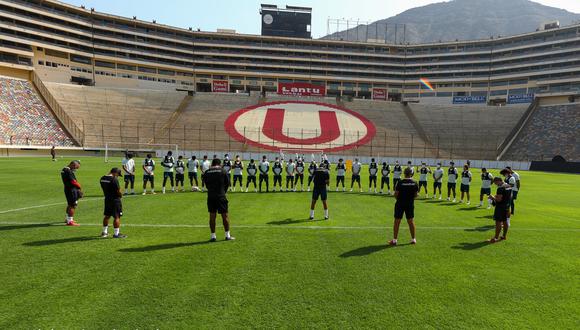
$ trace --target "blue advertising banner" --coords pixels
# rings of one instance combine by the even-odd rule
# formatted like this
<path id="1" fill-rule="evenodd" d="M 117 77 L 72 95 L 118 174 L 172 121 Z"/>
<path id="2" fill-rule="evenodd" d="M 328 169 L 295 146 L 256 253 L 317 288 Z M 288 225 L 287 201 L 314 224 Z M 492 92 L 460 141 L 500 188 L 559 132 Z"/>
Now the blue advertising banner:
<path id="1" fill-rule="evenodd" d="M 508 98 L 508 104 L 530 103 L 532 103 L 534 99 L 534 94 L 518 94 L 514 95 L 509 95 Z"/>
<path id="2" fill-rule="evenodd" d="M 469 104 L 486 103 L 487 97 L 485 96 L 456 96 L 454 97 L 453 98 L 453 104 Z"/>

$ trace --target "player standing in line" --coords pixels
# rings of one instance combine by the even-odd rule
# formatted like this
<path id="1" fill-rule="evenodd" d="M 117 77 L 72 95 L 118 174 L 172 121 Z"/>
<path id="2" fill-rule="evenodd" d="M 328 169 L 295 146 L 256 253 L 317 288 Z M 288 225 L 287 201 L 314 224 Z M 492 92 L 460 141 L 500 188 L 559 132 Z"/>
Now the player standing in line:
<path id="1" fill-rule="evenodd" d="M 128 188 L 130 183 L 130 191 L 131 195 L 135 194 L 134 190 L 135 176 L 135 162 L 132 154 L 128 153 L 125 157 L 122 162 L 122 166 L 124 173 L 124 194 L 126 195 L 130 194 Z"/>
<path id="2" fill-rule="evenodd" d="M 194 191 L 194 187 L 198 187 L 198 179 L 197 175 L 199 166 L 199 162 L 194 154 L 188 161 L 187 163 L 189 182 L 190 180 L 191 191 Z M 193 181 L 195 181 L 195 185 L 194 186 Z"/>
<path id="3" fill-rule="evenodd" d="M 401 166 L 400 165 L 398 160 L 397 160 L 393 169 L 393 190 L 397 185 L 400 180 L 401 180 L 401 176 L 403 171 Z"/>
<path id="4" fill-rule="evenodd" d="M 484 195 L 491 196 L 491 186 L 493 178 L 492 174 L 488 172 L 486 168 L 482 168 L 482 172 L 481 177 L 482 182 L 480 192 L 480 202 L 478 207 L 482 207 L 484 202 L 483 201 Z M 488 199 L 488 207 L 486 208 L 490 209 L 491 207 L 491 199 Z"/>
<path id="5" fill-rule="evenodd" d="M 103 229 L 101 235 L 104 238 L 108 237 L 108 227 L 110 218 L 113 217 L 113 221 L 114 233 L 113 238 L 126 238 L 127 236 L 120 233 L 120 219 L 123 215 L 122 208 L 122 194 L 120 190 L 120 186 L 117 178 L 122 174 L 121 170 L 117 168 L 112 168 L 108 175 L 101 176 L 100 183 L 104 196 L 104 208 Z"/>
<path id="6" fill-rule="evenodd" d="M 413 165 L 412 167 L 412 163 L 413 162 L 409 161 L 407 163 L 407 168 L 409 168 L 411 170 L 412 176 L 413 177 L 415 173 L 415 169 Z"/>
<path id="7" fill-rule="evenodd" d="M 82 189 L 80 183 L 76 180 L 76 176 L 75 174 L 76 170 L 80 168 L 80 161 L 77 160 L 70 162 L 68 166 L 63 168 L 61 172 L 61 176 L 64 186 L 64 193 L 67 201 L 66 216 L 66 226 L 79 226 L 79 224 L 74 221 L 74 216 L 76 208 L 78 204 L 78 200 L 82 198 L 83 194 Z"/>
<path id="8" fill-rule="evenodd" d="M 266 188 L 266 192 L 269 192 L 269 175 L 270 165 L 265 155 L 264 155 L 260 164 L 259 167 L 260 174 L 259 175 L 259 191 L 262 192 L 262 183 L 265 182 Z"/>
<path id="9" fill-rule="evenodd" d="M 296 163 L 296 170 L 294 186 L 296 192 L 298 181 L 300 181 L 300 187 L 301 191 L 304 191 L 303 185 L 304 177 L 305 164 L 304 163 L 303 157 L 298 157 Z"/>
<path id="10" fill-rule="evenodd" d="M 360 175 L 362 169 L 362 165 L 356 157 L 354 161 L 352 164 L 352 170 L 351 185 L 350 192 L 354 191 L 353 190 L 354 184 L 357 181 L 359 189 L 359 192 L 362 192 L 362 188 L 361 184 Z"/>
<path id="11" fill-rule="evenodd" d="M 288 163 L 286 165 L 286 187 L 285 191 L 296 191 L 294 185 L 294 178 L 296 167 L 296 166 L 292 158 L 290 158 Z"/>
<path id="12" fill-rule="evenodd" d="M 431 169 L 423 162 L 419 171 L 420 175 L 419 182 L 419 194 L 422 186 L 423 188 L 424 186 L 425 194 L 425 198 L 429 198 L 428 193 L 428 185 L 427 181 L 428 173 L 429 175 L 431 173 Z"/>
<path id="13" fill-rule="evenodd" d="M 230 241 L 236 239 L 230 235 L 230 224 L 228 214 L 228 201 L 225 194 L 230 186 L 229 176 L 221 166 L 221 161 L 218 159 L 214 159 L 211 164 L 211 167 L 204 174 L 203 179 L 208 190 L 207 199 L 207 205 L 209 214 L 210 232 L 211 230 L 210 242 L 215 242 L 217 239 L 215 232 L 216 228 L 216 219 L 217 213 L 221 214 L 225 233 L 225 240 Z"/>
<path id="14" fill-rule="evenodd" d="M 175 163 L 174 157 L 172 155 L 172 151 L 168 151 L 167 155 L 164 158 L 161 163 L 161 164 L 164 168 L 164 176 L 162 189 L 162 193 L 165 194 L 165 188 L 168 177 L 170 179 L 171 189 L 172 192 L 175 192 L 174 183 L 174 175 L 173 175 Z"/>
<path id="15" fill-rule="evenodd" d="M 203 178 L 206 171 L 211 167 L 211 163 L 209 160 L 207 155 L 203 155 L 203 160 L 200 167 L 201 171 L 201 177 L 202 187 L 201 191 L 204 192 L 205 190 L 205 183 L 204 178 Z M 216 159 L 218 158 L 213 158 Z"/>
<path id="16" fill-rule="evenodd" d="M 274 181 L 273 182 L 273 191 L 276 192 L 276 184 L 278 183 L 281 192 L 282 190 L 282 178 L 283 166 L 279 158 L 280 157 L 276 157 L 273 166 Z"/>
<path id="17" fill-rule="evenodd" d="M 435 199 L 437 195 L 437 189 L 439 192 L 439 200 L 443 199 L 442 198 L 442 190 L 441 192 L 442 186 L 442 180 L 444 173 L 443 169 L 441 167 L 441 163 L 437 163 L 437 167 L 433 174 L 434 183 L 433 184 L 433 199 Z"/>
<path id="18" fill-rule="evenodd" d="M 151 194 L 156 194 L 154 190 L 154 176 L 155 162 L 152 158 L 151 154 L 147 154 L 147 156 L 144 160 L 142 166 L 144 172 L 143 175 L 143 191 L 142 195 L 146 195 L 146 190 L 147 182 L 150 182 L 151 192 Z"/>
<path id="19" fill-rule="evenodd" d="M 467 199 L 466 205 L 470 205 L 470 184 L 472 180 L 472 174 L 469 170 L 468 164 L 464 165 L 464 169 L 461 175 L 461 188 L 460 186 L 461 194 L 460 203 L 463 203 L 464 195 L 466 195 Z"/>
<path id="20" fill-rule="evenodd" d="M 508 227 L 510 226 L 511 210 L 512 199 L 513 191 L 513 187 L 515 187 L 516 183 L 516 182 L 515 178 L 511 175 L 512 171 L 510 169 L 506 168 L 500 171 L 500 175 L 504 176 L 505 180 L 504 181 L 506 187 L 509 186 L 510 199 L 508 207 L 508 213 L 506 222 Z"/>
<path id="21" fill-rule="evenodd" d="M 176 174 L 175 177 L 175 181 L 176 191 L 179 191 L 179 186 L 181 183 L 181 191 L 184 192 L 184 182 L 185 164 L 183 160 L 183 156 L 179 155 L 175 167 Z"/>
<path id="22" fill-rule="evenodd" d="M 322 200 L 324 211 L 324 219 L 328 221 L 329 217 L 327 198 L 327 187 L 329 184 L 329 178 L 330 178 L 327 166 L 325 163 L 321 163 L 319 167 L 315 170 L 314 175 L 314 186 L 313 191 L 310 211 L 310 215 L 309 219 L 312 220 L 314 219 L 314 212 L 317 201 L 319 198 Z"/>
<path id="23" fill-rule="evenodd" d="M 509 214 L 511 194 L 511 185 L 504 183 L 500 177 L 495 177 L 493 181 L 498 187 L 495 195 L 489 196 L 495 206 L 493 218 L 495 221 L 495 233 L 494 237 L 488 240 L 489 243 L 495 243 L 501 240 L 507 239 L 507 235 L 509 227 Z M 503 227 L 503 234 L 500 238 L 500 234 Z"/>
<path id="24" fill-rule="evenodd" d="M 232 191 L 236 192 L 235 191 L 236 187 L 236 182 L 239 182 L 240 187 L 240 191 L 244 192 L 243 185 L 243 171 L 244 167 L 243 163 L 240 159 L 240 155 L 236 155 L 233 165 L 233 180 Z"/>
<path id="25" fill-rule="evenodd" d="M 387 189 L 386 193 L 390 195 L 391 194 L 390 181 L 390 174 L 391 170 L 390 165 L 387 164 L 387 162 L 383 162 L 381 170 L 381 188 L 380 193 L 383 194 L 384 190 L 383 190 L 386 183 Z"/>
<path id="26" fill-rule="evenodd" d="M 339 190 L 339 183 L 340 185 L 341 183 L 343 192 L 346 190 L 345 185 L 345 181 L 346 167 L 342 158 L 340 158 L 337 165 L 336 166 L 336 173 L 337 171 L 336 178 L 336 192 L 340 191 Z"/>
<path id="27" fill-rule="evenodd" d="M 458 172 L 454 165 L 454 162 L 450 162 L 450 166 L 448 170 L 448 181 L 447 186 L 448 194 L 447 201 L 450 201 L 450 197 L 452 191 L 453 193 L 453 202 L 456 202 L 456 181 L 458 177 Z"/>
<path id="28" fill-rule="evenodd" d="M 372 188 L 374 184 L 374 193 L 377 193 L 377 180 L 378 166 L 373 157 L 370 164 L 369 165 L 369 193 L 371 192 L 371 188 Z"/>
<path id="29" fill-rule="evenodd" d="M 511 199 L 510 200 L 511 205 L 511 210 L 510 214 L 512 215 L 515 214 L 515 201 L 517 198 L 519 192 L 520 186 L 520 177 L 518 173 L 514 171 L 513 171 L 510 166 L 506 167 L 510 172 L 511 173 L 511 177 L 515 180 L 515 184 L 509 183 L 512 187 Z"/>
<path id="30" fill-rule="evenodd" d="M 315 161 L 313 159 L 309 166 L 308 171 L 309 175 L 308 180 L 308 187 L 307 191 L 310 192 L 310 186 L 314 178 L 314 174 L 317 168 L 317 165 Z"/>
<path id="31" fill-rule="evenodd" d="M 404 173 L 405 179 L 399 181 L 395 189 L 395 195 L 396 201 L 394 209 L 394 218 L 393 239 L 388 244 L 395 247 L 397 243 L 400 224 L 404 214 L 406 216 L 410 231 L 411 237 L 411 244 L 416 244 L 416 235 L 415 237 L 416 230 L 414 220 L 414 200 L 417 198 L 419 189 L 417 183 L 412 178 L 412 173 L 410 168 L 405 168 Z"/>
<path id="32" fill-rule="evenodd" d="M 257 192 L 257 185 L 256 180 L 257 168 L 254 159 L 251 159 L 249 165 L 248 163 L 247 172 L 247 179 L 246 188 L 245 192 L 248 192 L 249 184 L 252 182 L 254 186 L 254 191 Z M 243 192 L 243 187 L 242 190 Z"/>
<path id="33" fill-rule="evenodd" d="M 228 177 L 230 184 L 229 191 L 233 190 L 232 189 L 231 182 L 231 175 L 232 163 L 229 157 L 229 154 L 225 154 L 224 157 L 224 159 L 222 163 L 222 167 L 223 169 L 226 173 Z"/>

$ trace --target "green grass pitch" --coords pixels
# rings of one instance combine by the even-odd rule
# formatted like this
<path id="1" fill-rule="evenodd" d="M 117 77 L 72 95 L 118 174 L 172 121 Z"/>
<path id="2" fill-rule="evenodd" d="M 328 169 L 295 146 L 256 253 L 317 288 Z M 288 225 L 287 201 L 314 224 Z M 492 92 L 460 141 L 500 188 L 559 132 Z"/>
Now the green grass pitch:
<path id="1" fill-rule="evenodd" d="M 222 226 L 218 226 L 219 243 L 208 243 L 209 233 L 204 193 L 182 193 L 124 198 L 123 232 L 129 236 L 126 240 L 100 239 L 102 204 L 98 180 L 113 164 L 98 158 L 84 158 L 77 176 L 85 190 L 85 198 L 79 205 L 76 218 L 81 227 L 63 226 L 65 202 L 59 172 L 66 162 L 35 158 L 0 159 L 0 249 L 2 264 L 0 268 L 0 329 L 138 329 L 259 328 L 496 328 L 500 329 L 527 328 L 579 329 L 580 325 L 580 231 L 580 176 L 520 171 L 522 187 L 508 240 L 491 246 L 483 242 L 492 236 L 491 210 L 476 209 L 479 197 L 479 169 L 473 169 L 472 206 L 420 199 L 416 202 L 417 246 L 385 247 L 392 234 L 393 197 L 361 193 L 329 193 L 330 221 L 322 221 L 322 206 L 318 205 L 315 221 L 308 221 L 310 193 L 229 194 L 233 242 L 224 242 Z M 399 240 L 404 244 L 410 239 L 404 222 Z M 140 170 L 137 177 L 137 193 L 141 192 Z M 162 179 L 157 177 L 158 190 Z"/>

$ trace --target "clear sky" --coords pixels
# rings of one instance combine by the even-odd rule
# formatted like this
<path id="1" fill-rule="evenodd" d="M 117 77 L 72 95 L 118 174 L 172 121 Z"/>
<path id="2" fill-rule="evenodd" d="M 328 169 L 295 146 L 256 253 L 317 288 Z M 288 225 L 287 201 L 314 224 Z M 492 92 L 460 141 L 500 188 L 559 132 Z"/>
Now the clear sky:
<path id="1" fill-rule="evenodd" d="M 261 21 L 258 13 L 261 3 L 275 4 L 281 7 L 289 5 L 312 7 L 313 11 L 312 33 L 314 38 L 322 37 L 327 34 L 327 19 L 331 18 L 373 21 L 390 17 L 411 8 L 444 1 L 437 0 L 288 0 L 163 0 L 60 0 L 77 6 L 84 5 L 88 8 L 92 7 L 99 11 L 129 17 L 136 16 L 140 19 L 148 21 L 156 19 L 158 23 L 185 28 L 192 27 L 207 31 L 214 31 L 218 28 L 234 29 L 240 33 L 259 34 Z M 568 10 L 575 13 L 580 13 L 580 0 L 534 0 L 539 3 Z"/>

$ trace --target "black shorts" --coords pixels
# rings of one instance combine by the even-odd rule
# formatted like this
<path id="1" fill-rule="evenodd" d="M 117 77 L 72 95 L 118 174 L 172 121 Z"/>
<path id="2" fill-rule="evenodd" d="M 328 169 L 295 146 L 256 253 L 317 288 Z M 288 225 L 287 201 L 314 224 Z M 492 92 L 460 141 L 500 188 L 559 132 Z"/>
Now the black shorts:
<path id="1" fill-rule="evenodd" d="M 125 174 L 124 177 L 124 182 L 127 183 L 131 183 L 133 184 L 135 180 L 135 175 Z"/>
<path id="2" fill-rule="evenodd" d="M 143 177 L 143 182 L 149 182 L 153 183 L 154 181 L 154 175 L 152 175 L 144 174 Z"/>
<path id="3" fill-rule="evenodd" d="M 120 217 L 123 215 L 122 208 L 122 203 L 120 199 L 110 200 L 105 199 L 104 208 L 104 216 L 112 217 L 117 218 L 115 217 Z"/>
<path id="4" fill-rule="evenodd" d="M 470 188 L 470 185 L 462 184 L 460 186 L 460 191 L 463 192 L 469 192 Z"/>
<path id="5" fill-rule="evenodd" d="M 184 181 L 184 177 L 185 177 L 183 173 L 176 173 L 175 176 L 176 181 L 178 182 L 182 182 Z"/>
<path id="6" fill-rule="evenodd" d="M 211 213 L 216 213 L 216 212 L 220 214 L 228 213 L 228 201 L 226 197 L 209 198 L 208 196 L 207 202 L 208 212 Z"/>
<path id="7" fill-rule="evenodd" d="M 516 191 L 512 190 L 512 194 L 511 198 L 512 202 L 513 200 L 517 200 L 518 191 Z"/>
<path id="8" fill-rule="evenodd" d="M 173 176 L 173 172 L 164 172 L 164 179 L 167 178 L 173 179 L 174 175 Z"/>
<path id="9" fill-rule="evenodd" d="M 491 188 L 481 188 L 480 193 L 482 195 L 491 195 Z"/>
<path id="10" fill-rule="evenodd" d="M 455 190 L 456 186 L 456 183 L 447 183 L 447 188 L 450 189 L 451 189 Z"/>
<path id="11" fill-rule="evenodd" d="M 318 200 L 319 198 L 323 201 L 326 201 L 327 199 L 327 191 L 326 187 L 322 188 L 320 188 L 314 187 L 312 196 L 312 200 Z"/>
<path id="12" fill-rule="evenodd" d="M 351 180 L 352 182 L 356 182 L 360 183 L 360 175 L 353 174 Z"/>
<path id="13" fill-rule="evenodd" d="M 494 212 L 493 219 L 496 221 L 507 221 L 508 209 L 503 206 L 497 207 L 496 205 Z"/>
<path id="14" fill-rule="evenodd" d="M 419 188 L 423 187 L 427 188 L 427 181 L 419 181 Z"/>
<path id="15" fill-rule="evenodd" d="M 197 179 L 197 172 L 188 172 L 188 175 L 189 179 Z"/>
<path id="16" fill-rule="evenodd" d="M 404 214 L 408 220 L 414 218 L 414 203 L 400 203 L 396 202 L 395 204 L 394 211 L 394 217 L 397 219 L 402 219 Z"/>
<path id="17" fill-rule="evenodd" d="M 434 182 L 433 187 L 435 188 L 439 188 L 440 190 L 442 186 L 442 182 Z"/>
<path id="18" fill-rule="evenodd" d="M 65 189 L 64 191 L 67 202 L 67 205 L 71 207 L 76 207 L 78 203 L 79 197 L 79 190 L 75 188 L 73 189 Z"/>

